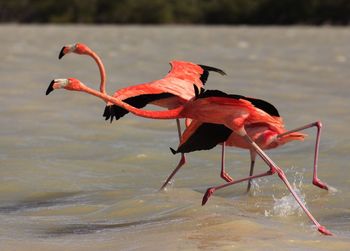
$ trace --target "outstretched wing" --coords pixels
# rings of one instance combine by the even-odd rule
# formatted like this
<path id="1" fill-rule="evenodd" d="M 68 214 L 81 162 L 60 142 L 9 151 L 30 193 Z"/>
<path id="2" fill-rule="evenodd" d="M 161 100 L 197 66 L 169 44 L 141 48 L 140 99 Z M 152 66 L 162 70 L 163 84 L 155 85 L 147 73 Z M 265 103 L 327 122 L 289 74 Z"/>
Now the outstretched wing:
<path id="1" fill-rule="evenodd" d="M 201 88 L 207 79 L 210 71 L 214 71 L 224 75 L 225 73 L 221 70 L 217 68 L 203 65 L 198 65 L 190 62 L 182 61 L 170 61 L 171 69 L 167 75 L 162 79 L 142 84 L 131 86 L 118 90 L 113 96 L 121 99 L 127 103 L 138 108 L 143 108 L 149 103 L 164 99 L 167 99 L 171 97 L 178 97 L 182 100 L 190 100 L 194 95 L 192 84 L 196 84 Z M 118 119 L 124 116 L 129 111 L 114 105 L 107 105 L 103 114 L 106 120 L 110 119 L 113 120 L 113 118 Z M 173 104 L 169 104 L 169 106 L 173 106 Z"/>
<path id="2" fill-rule="evenodd" d="M 235 94 L 228 94 L 224 92 L 217 90 L 203 90 L 196 95 L 197 100 L 198 99 L 202 98 L 215 97 L 219 97 L 237 99 L 241 99 L 249 101 L 249 102 L 257 108 L 263 111 L 272 116 L 276 117 L 280 117 L 279 113 L 276 107 L 270 103 L 266 101 L 261 99 L 253 98 Z"/>
<path id="3" fill-rule="evenodd" d="M 184 132 L 181 139 L 181 142 L 177 150 L 171 149 L 174 154 L 179 153 L 186 153 L 201 150 L 208 150 L 214 147 L 218 144 L 223 142 L 227 140 L 231 134 L 232 130 L 224 125 L 220 124 L 204 123 L 197 121 L 193 121 L 190 125 Z M 199 90 L 194 84 L 194 88 L 196 95 L 196 99 L 202 99 L 209 98 L 217 101 L 222 104 L 230 104 L 230 100 L 245 100 L 253 109 L 258 108 L 269 117 L 273 123 L 278 123 L 282 121 L 279 114 L 277 110 L 273 105 L 266 101 L 259 99 L 252 98 L 234 94 L 227 94 L 224 92 L 217 90 Z"/>
<path id="4" fill-rule="evenodd" d="M 170 61 L 171 69 L 167 75 L 166 74 L 165 78 L 172 77 L 181 79 L 189 82 L 193 84 L 194 83 L 199 86 L 204 85 L 206 82 L 208 78 L 210 70 L 211 71 L 216 72 L 222 75 L 226 75 L 226 74 L 223 70 L 213 67 L 194 63 L 185 61 Z"/>
<path id="5" fill-rule="evenodd" d="M 143 94 L 125 99 L 124 102 L 128 104 L 137 108 L 142 108 L 146 106 L 147 104 L 156 100 L 174 97 L 174 95 L 169 93 L 161 93 L 159 94 Z M 107 121 L 109 118 L 111 122 L 115 119 L 117 120 L 130 112 L 125 109 L 116 105 L 106 105 L 103 115 Z"/>

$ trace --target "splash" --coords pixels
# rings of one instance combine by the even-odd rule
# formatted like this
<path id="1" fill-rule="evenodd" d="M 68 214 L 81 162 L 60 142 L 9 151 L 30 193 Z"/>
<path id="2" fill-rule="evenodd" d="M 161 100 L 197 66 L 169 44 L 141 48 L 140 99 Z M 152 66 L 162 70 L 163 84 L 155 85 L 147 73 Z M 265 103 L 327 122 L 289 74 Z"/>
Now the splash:
<path id="1" fill-rule="evenodd" d="M 251 180 L 251 191 L 253 196 L 260 196 L 258 195 L 262 193 L 262 190 L 259 184 L 260 183 L 261 183 L 266 179 L 260 178 L 259 179 Z"/>
<path id="2" fill-rule="evenodd" d="M 300 206 L 296 201 L 292 194 L 290 194 L 278 199 L 277 199 L 273 196 L 274 201 L 274 205 L 272 211 L 271 213 L 270 211 L 270 215 L 281 216 L 302 215 L 303 212 Z M 305 206 L 305 200 L 305 195 L 301 194 L 300 190 L 293 185 L 294 187 L 295 192 L 296 192 Z"/>
<path id="3" fill-rule="evenodd" d="M 286 216 L 297 215 L 299 216 L 303 214 L 303 210 L 302 209 L 295 199 L 292 194 L 288 192 L 288 194 L 280 198 L 277 198 L 273 195 L 274 204 L 272 209 L 270 210 L 265 210 L 265 216 Z M 305 196 L 305 194 L 301 192 L 301 190 L 303 183 L 303 177 L 301 173 L 297 172 L 295 172 L 294 179 L 292 186 L 294 190 L 301 200 L 304 205 L 306 205 Z"/>

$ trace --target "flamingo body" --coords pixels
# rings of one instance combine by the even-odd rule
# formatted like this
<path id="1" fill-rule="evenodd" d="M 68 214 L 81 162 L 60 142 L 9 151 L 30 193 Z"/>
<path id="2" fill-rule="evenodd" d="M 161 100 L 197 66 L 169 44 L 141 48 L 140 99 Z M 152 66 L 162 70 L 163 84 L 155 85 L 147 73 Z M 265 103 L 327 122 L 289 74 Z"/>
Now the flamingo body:
<path id="1" fill-rule="evenodd" d="M 292 187 L 285 174 L 282 169 L 275 164 L 272 160 L 249 136 L 246 131 L 245 127 L 255 124 L 265 123 L 275 130 L 284 126 L 281 119 L 275 118 L 264 111 L 256 107 L 249 101 L 241 98 L 213 97 L 208 97 L 197 95 L 197 98 L 185 103 L 184 105 L 168 111 L 157 111 L 141 110 L 130 105 L 118 99 L 92 89 L 86 86 L 76 79 L 61 79 L 52 81 L 45 94 L 48 94 L 55 89 L 63 88 L 69 90 L 73 90 L 82 91 L 95 96 L 119 106 L 139 116 L 156 119 L 171 119 L 188 118 L 205 123 L 222 124 L 244 139 L 251 147 L 256 155 L 257 153 L 268 166 L 269 170 L 263 173 L 227 183 L 216 187 L 212 187 L 207 190 L 202 201 L 202 206 L 206 203 L 209 197 L 217 190 L 241 182 L 274 174 L 276 173 L 286 186 L 310 220 L 314 223 L 318 231 L 326 235 L 331 235 L 333 234 L 329 231 L 316 220 L 306 207 Z M 320 128 L 320 122 L 316 127 Z M 308 126 L 302 128 L 308 128 Z"/>
<path id="2" fill-rule="evenodd" d="M 113 96 L 118 98 L 131 105 L 138 108 L 142 108 L 148 104 L 152 104 L 166 108 L 171 109 L 183 104 L 195 96 L 193 85 L 197 85 L 197 88 L 202 88 L 207 80 L 210 71 L 214 71 L 224 75 L 225 73 L 220 69 L 208 66 L 195 64 L 190 62 L 182 61 L 170 61 L 171 69 L 165 77 L 161 79 L 146 83 L 123 88 L 115 92 Z M 127 110 L 115 105 L 108 103 L 103 114 L 106 120 L 115 118 L 117 120 L 127 114 Z"/>
<path id="3" fill-rule="evenodd" d="M 276 136 L 285 132 L 283 121 L 279 114 L 277 109 L 271 104 L 263 100 L 232 94 L 229 95 L 220 91 L 214 90 L 208 90 L 198 96 L 197 98 L 207 98 L 211 97 L 213 101 L 218 98 L 222 104 L 228 103 L 230 101 L 220 99 L 223 98 L 246 100 L 255 106 L 258 112 L 262 111 L 268 114 L 273 118 L 272 123 L 267 123 L 266 121 L 257 123 L 256 122 L 248 123 L 246 121 L 245 128 L 247 133 L 252 139 L 256 143 L 263 149 L 270 149 L 275 148 L 288 142 L 294 140 L 303 140 L 306 134 L 296 133 L 291 133 L 277 140 Z M 251 146 L 239 135 L 235 133 L 223 124 L 218 124 L 204 123 L 200 121 L 193 121 L 189 127 L 187 127 L 182 136 L 181 142 L 177 150 L 172 150 L 173 153 L 186 153 L 198 150 L 208 150 L 223 142 L 227 145 L 247 149 L 251 149 Z"/>

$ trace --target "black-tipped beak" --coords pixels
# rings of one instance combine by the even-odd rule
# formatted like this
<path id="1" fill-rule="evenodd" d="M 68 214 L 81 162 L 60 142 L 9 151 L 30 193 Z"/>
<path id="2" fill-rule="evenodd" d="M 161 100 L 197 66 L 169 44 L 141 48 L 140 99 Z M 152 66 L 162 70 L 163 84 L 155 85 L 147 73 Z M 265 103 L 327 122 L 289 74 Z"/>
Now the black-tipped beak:
<path id="1" fill-rule="evenodd" d="M 174 155 L 179 152 L 177 152 L 177 151 L 170 147 L 170 149 L 173 155 Z"/>
<path id="2" fill-rule="evenodd" d="M 65 55 L 64 50 L 66 47 L 64 46 L 61 50 L 59 54 L 58 59 L 60 59 Z"/>
<path id="3" fill-rule="evenodd" d="M 53 86 L 55 82 L 56 81 L 52 80 L 46 91 L 46 95 L 50 94 L 54 89 Z"/>

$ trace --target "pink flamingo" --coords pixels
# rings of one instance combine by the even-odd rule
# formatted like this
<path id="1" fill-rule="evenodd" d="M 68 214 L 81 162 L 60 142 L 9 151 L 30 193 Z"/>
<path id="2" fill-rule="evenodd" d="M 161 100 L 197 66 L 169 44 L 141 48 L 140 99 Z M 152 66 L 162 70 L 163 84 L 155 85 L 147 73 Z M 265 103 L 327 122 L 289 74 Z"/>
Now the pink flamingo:
<path id="1" fill-rule="evenodd" d="M 211 70 L 225 76 L 225 72 L 217 68 L 208 66 L 195 64 L 191 62 L 181 61 L 170 61 L 171 69 L 167 75 L 162 79 L 146 83 L 136 85 L 120 89 L 115 92 L 113 96 L 118 98 L 131 105 L 138 108 L 142 108 L 149 104 L 151 104 L 170 109 L 174 108 L 183 104 L 194 97 L 193 83 L 200 89 L 204 85 L 207 79 Z M 97 64 L 100 71 L 100 92 L 106 94 L 105 88 L 106 86 L 106 77 L 105 68 L 100 57 L 91 49 L 86 45 L 82 43 L 75 43 L 77 44 L 63 46 L 59 54 L 59 59 L 69 53 L 75 53 L 81 55 L 87 55 L 93 58 Z M 103 116 L 112 122 L 114 117 L 117 120 L 127 114 L 129 111 L 111 103 L 107 103 Z M 181 154 L 180 160 L 174 171 L 166 180 L 160 189 L 165 188 L 172 178 L 174 174 L 178 170 L 186 163 L 185 155 Z M 221 177 L 227 181 L 232 181 L 232 178 L 225 172 L 221 172 Z M 176 119 L 179 141 L 181 137 L 181 128 L 179 119 Z M 185 122 L 188 126 L 189 121 Z"/>
<path id="2" fill-rule="evenodd" d="M 234 184 L 245 181 L 270 175 L 277 173 L 279 178 L 283 181 L 287 188 L 308 217 L 314 224 L 320 233 L 327 235 L 333 234 L 318 222 L 304 205 L 292 187 L 282 169 L 275 164 L 272 160 L 249 136 L 245 128 L 253 124 L 266 123 L 274 130 L 279 131 L 282 126 L 281 120 L 277 119 L 260 109 L 257 109 L 250 101 L 237 97 L 216 97 L 206 96 L 204 92 L 195 99 L 185 103 L 177 108 L 166 111 L 157 111 L 141 110 L 130 105 L 117 98 L 112 97 L 97 91 L 88 87 L 76 79 L 70 78 L 68 79 L 56 79 L 51 82 L 46 92 L 47 95 L 55 89 L 64 89 L 72 91 L 79 91 L 87 93 L 124 108 L 138 116 L 155 119 L 166 119 L 187 118 L 205 123 L 223 124 L 239 136 L 255 153 L 259 155 L 262 159 L 269 167 L 268 171 L 257 175 L 253 175 L 243 179 L 234 181 Z M 203 201 L 207 200 L 213 190 L 209 189 L 205 195 Z"/>
<path id="3" fill-rule="evenodd" d="M 328 185 L 320 180 L 317 176 L 318 157 L 320 137 L 322 125 L 323 124 L 319 121 L 314 122 L 292 130 L 287 131 L 284 127 L 283 120 L 280 116 L 276 108 L 271 104 L 263 100 L 237 95 L 228 95 L 220 91 L 212 90 L 200 95 L 220 97 L 230 97 L 243 99 L 249 101 L 258 109 L 262 110 L 281 122 L 280 127 L 278 130 L 266 123 L 260 123 L 245 126 L 248 136 L 262 149 L 273 149 L 295 140 L 303 140 L 306 135 L 296 132 L 313 127 L 317 128 L 316 142 L 315 145 L 313 171 L 313 184 L 325 190 L 329 190 Z M 250 172 L 249 176 L 253 176 L 256 154 L 253 148 L 238 135 L 232 132 L 232 130 L 221 124 L 203 123 L 199 121 L 193 121 L 185 130 L 183 133 L 180 144 L 177 150 L 171 149 L 173 154 L 180 153 L 187 153 L 199 150 L 208 150 L 220 143 L 224 145 L 246 149 L 250 150 L 250 157 L 251 161 L 250 166 Z M 207 193 L 212 193 L 216 190 L 230 185 L 232 183 L 229 183 L 219 188 L 213 188 Z M 249 180 L 247 190 L 249 192 L 251 185 L 251 180 Z M 222 153 L 222 159 L 224 160 L 224 150 Z M 222 169 L 224 169 L 224 161 L 222 163 Z"/>

